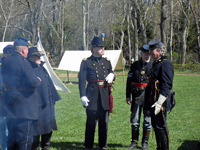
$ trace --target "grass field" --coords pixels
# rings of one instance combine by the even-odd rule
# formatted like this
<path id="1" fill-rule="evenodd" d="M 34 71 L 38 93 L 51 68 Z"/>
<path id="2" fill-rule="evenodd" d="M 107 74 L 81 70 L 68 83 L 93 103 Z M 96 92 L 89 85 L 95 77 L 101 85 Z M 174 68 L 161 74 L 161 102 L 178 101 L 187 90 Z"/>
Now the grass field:
<path id="1" fill-rule="evenodd" d="M 199 100 L 200 92 L 200 76 L 196 75 L 175 75 L 173 88 L 176 92 L 176 105 L 172 111 L 168 116 L 168 126 L 170 134 L 171 141 L 170 146 L 170 150 L 196 150 L 197 145 L 200 138 L 200 98 Z M 85 110 L 82 106 L 79 96 L 78 85 L 78 79 L 74 77 L 69 79 L 74 83 L 65 85 L 70 89 L 71 93 L 67 93 L 62 91 L 58 91 L 62 98 L 62 100 L 56 103 L 56 116 L 58 128 L 58 131 L 54 131 L 53 133 L 51 145 L 51 150 L 78 150 L 83 149 L 84 136 L 85 132 L 85 125 L 86 117 Z M 131 144 L 131 126 L 129 121 L 130 119 L 130 106 L 126 104 L 125 98 L 126 75 L 125 78 L 125 83 L 123 80 L 123 76 L 118 74 L 115 82 L 113 94 L 114 102 L 114 106 L 113 113 L 110 114 L 108 137 L 108 150 L 125 150 L 127 146 Z M 153 132 L 151 132 L 149 142 L 149 150 L 156 150 L 156 145 L 155 136 Z M 98 149 L 98 127 L 96 131 L 94 149 Z M 139 142 L 139 146 L 141 147 L 141 135 L 140 137 Z M 142 133 L 142 125 L 140 128 L 141 129 L 140 136 Z"/>

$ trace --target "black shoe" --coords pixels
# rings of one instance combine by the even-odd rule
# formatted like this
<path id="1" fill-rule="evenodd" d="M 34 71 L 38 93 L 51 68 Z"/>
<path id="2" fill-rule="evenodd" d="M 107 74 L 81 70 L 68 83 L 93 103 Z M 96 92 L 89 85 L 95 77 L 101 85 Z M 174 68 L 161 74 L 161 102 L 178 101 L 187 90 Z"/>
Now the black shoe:
<path id="1" fill-rule="evenodd" d="M 133 141 L 131 145 L 126 148 L 129 149 L 137 149 L 138 148 L 137 145 L 138 141 Z"/>

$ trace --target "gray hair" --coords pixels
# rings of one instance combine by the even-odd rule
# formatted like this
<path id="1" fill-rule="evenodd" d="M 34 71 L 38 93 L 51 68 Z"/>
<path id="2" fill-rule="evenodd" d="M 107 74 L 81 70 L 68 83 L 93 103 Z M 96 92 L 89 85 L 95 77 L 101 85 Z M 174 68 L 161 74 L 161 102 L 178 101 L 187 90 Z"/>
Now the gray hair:
<path id="1" fill-rule="evenodd" d="M 14 51 L 17 52 L 21 52 L 24 47 L 28 47 L 26 46 L 14 46 Z"/>
<path id="2" fill-rule="evenodd" d="M 165 46 L 161 46 L 161 47 L 157 48 L 157 51 L 161 51 L 161 56 L 166 56 L 167 55 L 167 49 L 165 48 Z M 162 50 L 162 51 L 161 51 Z"/>

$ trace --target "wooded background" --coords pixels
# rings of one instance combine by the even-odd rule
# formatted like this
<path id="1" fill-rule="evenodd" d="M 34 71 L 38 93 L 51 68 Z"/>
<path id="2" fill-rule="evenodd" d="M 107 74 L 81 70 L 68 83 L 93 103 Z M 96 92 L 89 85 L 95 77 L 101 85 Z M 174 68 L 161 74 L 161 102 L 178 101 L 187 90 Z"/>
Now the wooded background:
<path id="1" fill-rule="evenodd" d="M 162 41 L 167 48 L 170 60 L 174 63 L 180 64 L 193 63 L 200 63 L 200 31 L 199 27 L 200 21 L 200 0 L 118 0 L 0 0 L 0 35 L 0 41 L 13 41 L 18 37 L 23 37 L 29 39 L 33 44 L 37 44 L 37 32 L 40 31 L 41 40 L 46 52 L 49 52 L 51 60 L 54 64 L 58 65 L 65 50 L 86 50 L 90 49 L 91 40 L 92 40 L 94 36 L 100 36 L 101 33 L 105 33 L 105 49 L 112 50 L 122 49 L 125 59 L 130 62 L 131 57 L 135 58 L 135 60 L 138 60 L 138 50 L 143 46 L 141 45 L 146 44 L 151 40 L 156 39 Z"/>

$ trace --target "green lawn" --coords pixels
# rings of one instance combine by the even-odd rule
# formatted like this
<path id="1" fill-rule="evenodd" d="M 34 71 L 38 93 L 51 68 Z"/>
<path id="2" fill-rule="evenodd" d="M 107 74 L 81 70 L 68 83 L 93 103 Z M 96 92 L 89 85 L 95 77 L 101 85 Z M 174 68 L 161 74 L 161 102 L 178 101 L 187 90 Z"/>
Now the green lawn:
<path id="1" fill-rule="evenodd" d="M 170 150 L 196 150 L 197 144 L 200 139 L 200 102 L 199 98 L 200 92 L 200 76 L 194 75 L 175 75 L 174 80 L 174 85 L 173 87 L 176 92 L 176 105 L 172 111 L 168 116 L 168 124 L 170 135 L 171 141 L 170 146 Z M 54 131 L 53 133 L 51 145 L 51 150 L 76 150 L 83 149 L 84 136 L 85 130 L 85 124 L 86 118 L 85 109 L 83 108 L 79 97 L 78 84 L 77 85 L 78 79 L 76 78 L 70 78 L 70 81 L 73 81 L 73 84 L 67 84 L 67 86 L 72 93 L 66 93 L 60 90 L 59 93 L 63 99 L 56 103 L 56 116 L 58 128 L 58 131 Z M 129 122 L 130 116 L 130 106 L 126 104 L 125 98 L 125 88 L 126 84 L 124 83 L 122 75 L 117 75 L 116 81 L 115 81 L 113 94 L 114 100 L 114 106 L 113 113 L 110 114 L 109 126 L 108 139 L 108 150 L 124 150 L 131 142 L 131 127 Z M 156 145 L 155 136 L 153 132 L 150 134 L 149 145 L 149 150 L 156 150 Z M 98 147 L 98 127 L 97 129 L 95 139 L 95 143 L 94 148 L 97 149 Z M 141 135 L 140 137 L 139 142 L 139 146 L 141 147 Z M 140 136 L 142 133 L 142 125 L 141 129 Z M 125 80 L 126 82 L 126 75 Z"/>

